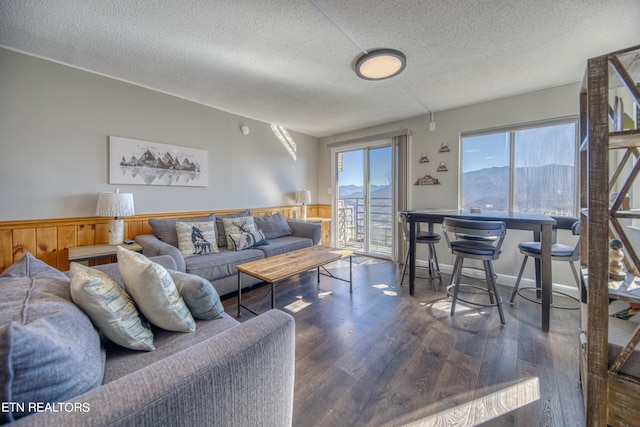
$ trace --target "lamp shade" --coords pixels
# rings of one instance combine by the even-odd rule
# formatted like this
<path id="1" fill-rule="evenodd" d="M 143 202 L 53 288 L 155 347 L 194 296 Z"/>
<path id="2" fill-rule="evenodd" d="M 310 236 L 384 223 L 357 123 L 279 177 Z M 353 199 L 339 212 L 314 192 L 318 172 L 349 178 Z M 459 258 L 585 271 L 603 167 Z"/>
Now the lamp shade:
<path id="1" fill-rule="evenodd" d="M 296 195 L 296 199 L 297 203 L 308 204 L 311 202 L 310 190 L 300 190 L 302 191 L 297 191 Z"/>
<path id="2" fill-rule="evenodd" d="M 120 193 L 117 189 L 115 193 L 99 193 L 96 209 L 96 216 L 111 217 L 117 218 L 123 216 L 130 216 L 135 215 L 133 196 L 133 193 Z"/>

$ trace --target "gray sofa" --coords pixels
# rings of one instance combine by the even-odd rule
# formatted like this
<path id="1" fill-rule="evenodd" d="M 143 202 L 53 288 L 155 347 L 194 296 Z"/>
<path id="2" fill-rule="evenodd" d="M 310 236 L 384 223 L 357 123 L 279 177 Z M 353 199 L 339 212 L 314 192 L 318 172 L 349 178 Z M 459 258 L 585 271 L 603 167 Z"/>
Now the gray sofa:
<path id="1" fill-rule="evenodd" d="M 295 354 L 294 323 L 292 317 L 282 311 L 273 310 L 240 324 L 228 315 L 212 320 L 196 320 L 196 331 L 189 333 L 177 333 L 154 329 L 156 350 L 151 352 L 129 350 L 111 343 L 106 345 L 106 363 L 102 355 L 103 366 L 98 361 L 92 365 L 97 370 L 104 368 L 104 377 L 101 385 L 74 397 L 56 403 L 53 410 L 37 412 L 17 419 L 12 425 L 19 426 L 228 426 L 291 426 L 292 414 Z M 29 255 L 21 272 L 0 276 L 1 285 L 12 286 L 20 282 L 33 289 L 33 282 L 42 290 L 57 280 L 57 286 L 64 291 L 66 276 Z M 96 267 L 121 282 L 116 263 Z M 170 270 L 177 267 L 172 257 L 163 256 L 152 259 Z M 59 318 L 57 313 L 50 313 L 44 322 Z M 99 337 L 93 344 L 100 353 Z M 70 334 L 75 341 L 76 331 L 71 329 Z M 79 366 L 72 376 L 81 375 Z M 5 379 L 11 381 L 11 375 L 3 374 Z M 75 309 L 70 299 L 66 304 Z M 7 292 L 0 286 L 0 293 Z"/>
<path id="2" fill-rule="evenodd" d="M 176 219 L 150 219 L 149 222 L 155 233 L 135 236 L 135 241 L 143 247 L 143 255 L 148 256 L 169 255 L 175 259 L 178 271 L 197 275 L 209 280 L 221 297 L 237 291 L 237 271 L 235 267 L 240 264 L 320 244 L 321 236 L 321 224 L 285 220 L 279 213 L 267 218 L 255 217 L 255 225 L 264 232 L 268 244 L 237 251 L 228 249 L 223 222 L 224 218 L 239 218 L 251 215 L 249 210 L 230 215 L 218 215 L 212 214 L 207 217 L 184 219 L 190 222 L 215 222 L 218 252 L 186 257 L 180 251 L 175 233 Z M 243 288 L 253 286 L 261 281 L 252 277 L 243 277 L 242 284 Z"/>

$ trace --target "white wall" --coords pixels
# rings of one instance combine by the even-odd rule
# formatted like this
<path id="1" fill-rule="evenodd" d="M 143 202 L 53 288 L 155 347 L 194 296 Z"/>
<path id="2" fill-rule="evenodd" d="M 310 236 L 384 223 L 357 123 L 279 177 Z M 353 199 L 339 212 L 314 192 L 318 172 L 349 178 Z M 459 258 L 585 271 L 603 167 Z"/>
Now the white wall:
<path id="1" fill-rule="evenodd" d="M 411 169 L 409 182 L 413 184 L 419 178 L 428 173 L 440 179 L 442 185 L 420 186 L 411 185 L 409 209 L 416 209 L 437 207 L 448 208 L 457 208 L 458 200 L 459 139 L 462 132 L 530 122 L 575 115 L 579 115 L 579 83 L 574 83 L 544 90 L 509 97 L 441 112 L 435 114 L 436 131 L 429 131 L 429 114 L 363 130 L 321 139 L 322 147 L 318 181 L 318 186 L 321 190 L 320 203 L 331 203 L 327 190 L 331 185 L 331 150 L 325 146 L 329 143 L 383 133 L 406 128 L 411 129 L 413 134 L 410 152 Z M 503 283 L 512 283 L 517 275 L 522 259 L 516 245 L 521 241 L 532 240 L 530 233 L 509 230 L 501 259 L 495 263 L 497 273 L 508 276 L 502 278 Z M 566 263 L 554 265 L 554 282 L 574 286 L 574 280 Z M 452 256 L 448 253 L 443 239 L 438 248 L 439 260 L 444 264 L 453 264 Z M 575 243 L 575 238 L 566 232 L 559 235 L 559 241 L 571 244 Z M 436 172 L 436 168 L 442 160 L 448 168 L 448 172 Z M 418 161 L 422 153 L 426 153 L 431 162 L 420 164 Z M 451 151 L 447 153 L 439 153 L 442 142 L 446 142 Z M 534 276 L 531 262 L 525 274 L 530 278 Z M 426 254 L 419 254 L 419 258 L 426 258 Z"/>
<path id="2" fill-rule="evenodd" d="M 208 150 L 209 182 L 208 187 L 119 185 L 121 192 L 133 192 L 137 213 L 148 213 L 277 206 L 293 204 L 293 192 L 301 188 L 315 189 L 318 175 L 317 159 L 319 151 L 317 138 L 290 131 L 297 148 L 297 160 L 291 157 L 272 131 L 269 124 L 249 119 L 130 84 L 0 48 L 0 220 L 35 219 L 94 215 L 98 192 L 115 191 L 116 185 L 108 185 L 108 135 L 112 135 Z M 247 124 L 251 130 L 246 137 L 239 132 L 240 124 Z M 316 202 L 317 193 L 312 190 L 312 203 Z"/>

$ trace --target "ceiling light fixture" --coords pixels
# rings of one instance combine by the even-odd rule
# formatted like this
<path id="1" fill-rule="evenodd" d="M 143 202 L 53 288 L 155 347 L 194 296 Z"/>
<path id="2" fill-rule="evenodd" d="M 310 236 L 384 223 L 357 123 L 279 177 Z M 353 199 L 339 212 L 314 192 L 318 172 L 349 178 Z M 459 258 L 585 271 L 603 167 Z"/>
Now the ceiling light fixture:
<path id="1" fill-rule="evenodd" d="M 398 50 L 388 49 L 380 49 L 369 52 L 362 56 L 356 61 L 355 70 L 357 75 L 361 78 L 368 80 L 380 80 L 389 78 L 397 75 L 402 72 L 406 65 L 406 58 L 404 54 Z"/>

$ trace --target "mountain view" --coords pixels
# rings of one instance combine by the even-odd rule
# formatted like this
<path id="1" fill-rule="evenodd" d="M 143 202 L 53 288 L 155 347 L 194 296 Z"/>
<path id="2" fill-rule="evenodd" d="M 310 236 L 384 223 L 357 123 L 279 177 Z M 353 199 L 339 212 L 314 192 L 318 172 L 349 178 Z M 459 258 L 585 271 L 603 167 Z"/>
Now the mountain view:
<path id="1" fill-rule="evenodd" d="M 364 194 L 364 190 L 363 186 L 353 185 L 346 185 L 342 186 L 339 186 L 339 198 L 362 198 Z M 370 189 L 371 192 L 370 197 L 375 198 L 384 198 L 391 199 L 391 187 L 388 185 L 372 185 Z"/>
<path id="2" fill-rule="evenodd" d="M 575 175 L 574 167 L 566 165 L 546 165 L 539 167 L 525 167 L 516 169 L 515 178 L 515 194 L 514 209 L 523 212 L 537 212 L 544 211 L 553 215 L 574 215 L 574 199 L 566 195 L 573 195 L 572 189 L 574 185 Z M 493 210 L 509 210 L 509 166 L 482 169 L 464 173 L 462 179 L 462 209 L 468 209 L 474 207 Z"/>
<path id="3" fill-rule="evenodd" d="M 371 237 L 372 241 L 377 241 L 384 242 L 388 227 L 393 218 L 392 209 L 392 197 L 390 185 L 372 185 L 370 189 L 370 203 Z M 350 238 L 362 242 L 364 229 L 364 186 L 352 185 L 339 186 L 339 197 L 344 207 L 343 215 L 345 215 L 344 220 L 341 224 L 350 229 L 355 223 L 355 229 L 349 233 L 355 233 Z M 346 230 L 339 230 L 339 234 L 346 236 L 349 232 Z"/>
<path id="4" fill-rule="evenodd" d="M 575 171 L 573 166 L 555 164 L 538 167 L 529 167 L 517 168 L 515 175 L 515 183 L 516 187 L 514 203 L 516 210 L 524 212 L 535 212 L 543 210 L 555 215 L 574 215 L 574 200 L 566 195 L 573 195 L 573 190 L 575 178 Z M 504 211 L 509 210 L 509 166 L 487 168 L 464 173 L 462 179 L 462 209 L 468 209 L 474 207 Z M 391 187 L 387 185 L 373 185 L 371 191 L 372 205 L 379 207 L 373 210 L 381 214 L 388 215 L 391 207 Z M 362 199 L 364 192 L 362 186 L 354 185 L 339 186 L 339 196 L 345 206 L 356 206 L 356 199 Z"/>

